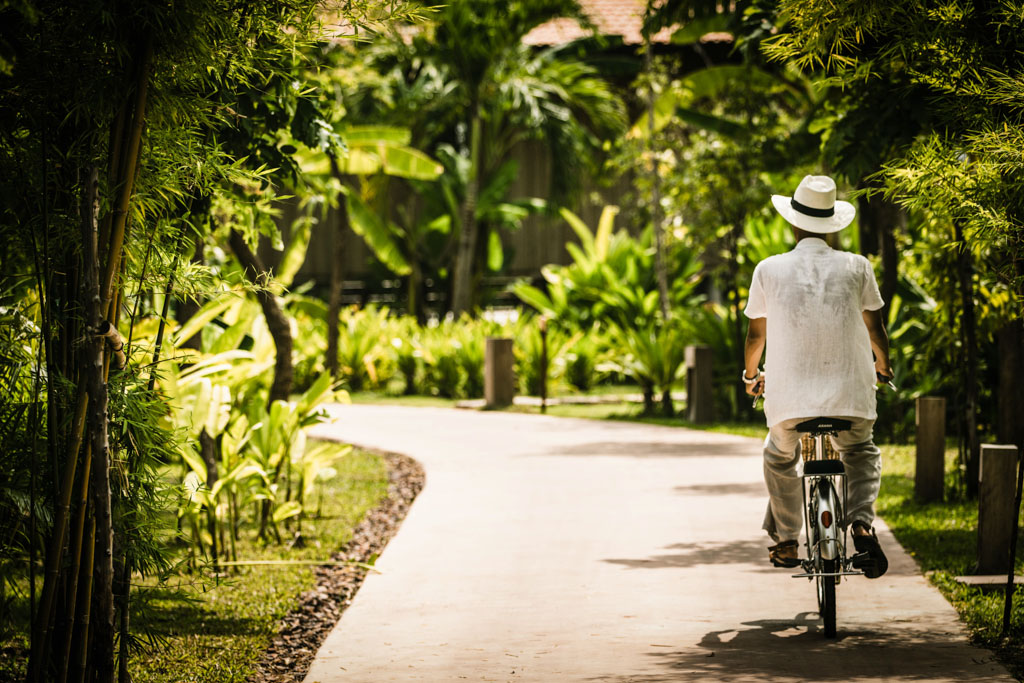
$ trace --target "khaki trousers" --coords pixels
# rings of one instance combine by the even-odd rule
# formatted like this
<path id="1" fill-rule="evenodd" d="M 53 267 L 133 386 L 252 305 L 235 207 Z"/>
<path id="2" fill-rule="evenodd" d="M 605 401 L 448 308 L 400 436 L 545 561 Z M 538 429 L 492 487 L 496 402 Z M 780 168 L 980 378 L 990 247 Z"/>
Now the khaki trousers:
<path id="1" fill-rule="evenodd" d="M 801 466 L 799 434 L 794 426 L 809 418 L 797 418 L 783 421 L 771 427 L 764 444 L 764 476 L 769 495 L 769 501 L 763 527 L 775 542 L 799 539 L 803 523 Z M 851 429 L 831 438 L 833 447 L 840 455 L 846 470 L 848 496 L 845 519 L 847 524 L 860 520 L 870 527 L 874 518 L 874 503 L 878 495 L 881 469 L 880 451 L 873 441 L 874 420 L 855 417 L 842 417 L 852 423 Z"/>

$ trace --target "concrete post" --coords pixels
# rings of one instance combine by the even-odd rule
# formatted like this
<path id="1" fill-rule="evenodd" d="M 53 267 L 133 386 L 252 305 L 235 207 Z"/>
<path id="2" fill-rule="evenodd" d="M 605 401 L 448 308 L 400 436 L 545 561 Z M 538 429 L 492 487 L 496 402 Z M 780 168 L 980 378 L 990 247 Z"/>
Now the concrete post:
<path id="1" fill-rule="evenodd" d="M 696 423 L 712 422 L 714 411 L 713 380 L 712 364 L 713 358 L 712 350 L 709 346 L 697 345 L 690 345 L 685 348 L 685 360 L 687 371 L 687 417 L 689 421 Z"/>
<path id="2" fill-rule="evenodd" d="M 982 445 L 979 478 L 978 559 L 976 574 L 1006 574 L 1009 570 L 1009 551 L 1013 530 L 1017 468 L 1017 447 L 1010 445 Z"/>
<path id="3" fill-rule="evenodd" d="M 919 397 L 916 401 L 916 455 L 915 478 L 915 497 L 926 502 L 943 500 L 944 487 L 945 427 L 946 399 L 941 397 Z"/>
<path id="4" fill-rule="evenodd" d="M 487 338 L 485 348 L 484 388 L 486 408 L 506 407 L 512 403 L 515 392 L 514 359 L 513 352 L 513 340 L 508 338 Z"/>

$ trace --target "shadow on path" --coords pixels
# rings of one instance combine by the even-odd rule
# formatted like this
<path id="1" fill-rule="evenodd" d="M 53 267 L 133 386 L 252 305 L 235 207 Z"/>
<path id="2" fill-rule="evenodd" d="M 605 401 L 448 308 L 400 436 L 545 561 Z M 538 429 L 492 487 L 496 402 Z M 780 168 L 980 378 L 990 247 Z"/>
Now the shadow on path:
<path id="1" fill-rule="evenodd" d="M 767 565 L 765 544 L 757 541 L 749 540 L 738 540 L 726 542 L 679 543 L 668 546 L 664 550 L 679 551 L 675 553 L 658 555 L 643 559 L 630 559 L 614 558 L 603 561 L 632 569 L 688 568 L 704 565 L 737 564 L 757 564 L 765 560 L 763 571 L 771 572 L 775 569 Z"/>
<path id="2" fill-rule="evenodd" d="M 709 496 L 727 496 L 732 495 L 762 498 L 767 500 L 768 494 L 765 485 L 761 482 L 744 483 L 698 484 L 674 487 L 674 491 L 682 495 Z"/>
<path id="3" fill-rule="evenodd" d="M 738 681 L 819 680 L 953 680 L 976 681 L 990 680 L 993 671 L 987 666 L 993 658 L 979 649 L 977 659 L 967 659 L 955 648 L 948 649 L 948 656 L 927 632 L 893 632 L 864 630 L 855 625 L 844 630 L 840 624 L 838 639 L 824 639 L 820 617 L 814 612 L 803 612 L 788 620 L 761 620 L 745 622 L 738 629 L 709 631 L 697 645 L 688 648 L 653 651 L 646 653 L 661 671 L 603 676 L 594 680 L 622 683 L 662 683 L 691 680 Z M 837 650 L 842 652 L 843 668 L 837 669 Z M 920 656 L 922 646 L 931 654 L 927 657 Z"/>
<path id="4" fill-rule="evenodd" d="M 685 444 L 669 442 L 647 441 L 602 441 L 561 446 L 556 446 L 542 453 L 546 455 L 591 456 L 611 456 L 644 458 L 651 457 L 750 457 L 751 453 L 733 443 L 699 443 Z"/>

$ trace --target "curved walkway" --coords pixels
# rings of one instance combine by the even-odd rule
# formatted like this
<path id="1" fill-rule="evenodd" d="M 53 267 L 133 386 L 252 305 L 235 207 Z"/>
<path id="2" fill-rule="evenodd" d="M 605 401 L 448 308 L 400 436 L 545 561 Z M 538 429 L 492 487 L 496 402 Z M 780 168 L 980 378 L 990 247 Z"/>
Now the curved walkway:
<path id="1" fill-rule="evenodd" d="M 608 681 L 617 682 L 826 680 L 1013 681 L 988 651 L 969 646 L 954 609 L 925 581 L 882 524 L 879 532 L 891 559 L 888 575 L 873 582 L 858 576 L 838 586 L 839 640 L 826 642 L 820 631 L 813 585 L 767 565 L 761 522 L 765 503 L 759 442 L 748 438 L 648 425 L 441 409 L 359 405 L 333 407 L 338 421 L 318 428 L 318 436 L 411 455 L 425 466 L 428 481 L 400 530 L 376 564 L 382 574 L 371 574 L 320 650 L 306 682 L 460 681 Z"/>

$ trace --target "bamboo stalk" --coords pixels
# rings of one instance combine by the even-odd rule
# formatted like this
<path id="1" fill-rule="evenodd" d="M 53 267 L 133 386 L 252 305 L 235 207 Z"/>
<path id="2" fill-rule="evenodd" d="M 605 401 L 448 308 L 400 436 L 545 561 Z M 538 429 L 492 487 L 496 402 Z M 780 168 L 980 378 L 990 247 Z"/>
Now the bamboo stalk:
<path id="1" fill-rule="evenodd" d="M 97 331 L 98 336 L 103 336 L 113 355 L 115 367 L 120 371 L 124 369 L 126 365 L 126 357 L 124 349 L 125 345 L 123 338 L 115 326 L 106 320 L 103 320 L 100 325 Z"/>
<path id="2" fill-rule="evenodd" d="M 96 335 L 103 321 L 101 313 L 102 301 L 99 283 L 99 266 L 96 242 L 98 236 L 96 191 L 98 172 L 94 166 L 90 172 L 89 195 L 92 200 L 87 219 L 83 221 L 83 305 L 88 328 L 92 332 L 82 373 L 90 398 L 89 429 L 92 456 L 95 462 L 91 472 L 91 488 L 94 512 L 97 562 L 94 554 L 94 590 L 96 597 L 95 663 L 98 683 L 113 683 L 113 628 L 114 614 L 112 588 L 113 580 L 113 540 L 107 412 L 108 398 L 105 377 L 105 353 L 104 338 Z"/>
<path id="3" fill-rule="evenodd" d="M 54 600 L 59 582 L 59 572 L 61 565 L 68 515 L 73 489 L 79 451 L 83 440 L 86 410 L 88 405 L 88 397 L 85 391 L 80 390 L 72 430 L 72 450 L 69 451 L 68 464 L 64 471 L 55 513 L 53 529 L 48 547 L 44 572 L 44 582 L 36 622 L 36 631 L 33 635 L 29 669 L 31 680 L 40 680 L 48 658 L 49 644 L 53 621 Z"/>
<path id="4" fill-rule="evenodd" d="M 80 582 L 83 588 L 80 592 L 76 612 L 79 616 L 75 631 L 75 639 L 77 646 L 76 655 L 76 665 L 71 678 L 73 683 L 84 683 L 85 676 L 88 665 L 89 644 L 91 628 L 91 612 L 95 550 L 96 522 L 95 517 L 90 516 L 89 530 L 84 544 L 85 554 L 85 560 L 81 568 Z"/>
<path id="5" fill-rule="evenodd" d="M 58 683 L 66 683 L 68 674 L 75 629 L 75 619 L 78 608 L 77 595 L 84 541 L 85 523 L 88 516 L 88 499 L 91 464 L 91 446 L 86 444 L 84 454 L 77 501 L 78 505 L 70 558 L 71 564 L 68 574 L 69 583 L 66 602 L 69 613 L 66 617 L 69 625 L 65 638 L 62 657 L 59 661 Z"/>
<path id="6" fill-rule="evenodd" d="M 129 101 L 126 96 L 119 108 L 111 130 L 111 137 L 109 143 L 109 160 L 107 178 L 111 182 L 118 177 L 119 171 L 122 163 L 125 120 L 128 115 Z M 101 223 L 98 243 L 98 247 L 101 251 L 105 251 L 108 244 L 112 222 L 112 214 L 108 212 Z"/>
<path id="7" fill-rule="evenodd" d="M 121 598 L 118 602 L 119 614 L 120 618 L 118 628 L 119 632 L 118 677 L 118 683 L 130 683 L 130 676 L 128 670 L 129 650 L 128 652 L 130 623 L 129 602 L 129 595 L 131 587 L 131 566 L 128 553 L 125 552 L 122 562 L 121 586 L 123 591 Z"/>
<path id="8" fill-rule="evenodd" d="M 112 218 L 110 241 L 105 271 L 101 281 L 101 309 L 103 317 L 110 317 L 109 310 L 111 301 L 114 276 L 120 267 L 129 205 L 133 190 L 141 147 L 142 132 L 144 128 L 150 70 L 153 54 L 152 40 L 147 39 L 143 48 L 143 55 L 136 81 L 136 97 L 133 116 L 124 163 L 118 170 L 118 175 L 121 180 L 118 184 L 119 192 Z"/>

